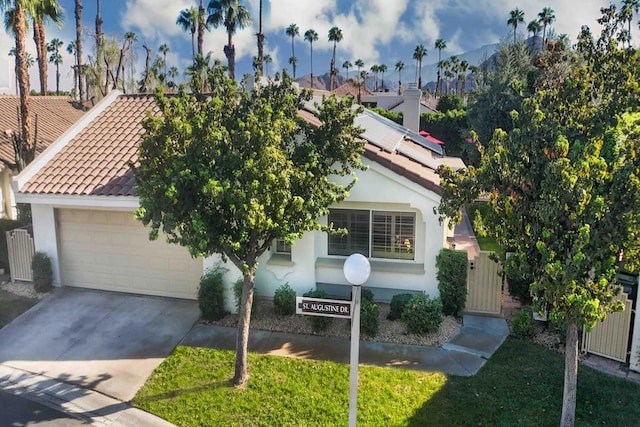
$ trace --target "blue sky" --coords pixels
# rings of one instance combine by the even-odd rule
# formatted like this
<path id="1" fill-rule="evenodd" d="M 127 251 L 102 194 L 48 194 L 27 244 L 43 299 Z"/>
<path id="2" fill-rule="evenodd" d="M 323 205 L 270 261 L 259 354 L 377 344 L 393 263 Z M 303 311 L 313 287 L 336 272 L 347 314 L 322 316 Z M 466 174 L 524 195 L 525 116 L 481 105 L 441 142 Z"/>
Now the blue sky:
<path id="1" fill-rule="evenodd" d="M 331 46 L 327 39 L 327 30 L 335 24 L 342 29 L 345 39 L 338 45 L 337 62 L 339 66 L 346 60 L 364 59 L 366 69 L 375 64 L 385 63 L 390 69 L 386 79 L 395 80 L 398 76 L 392 71 L 397 60 L 403 60 L 407 67 L 402 76 L 414 76 L 414 62 L 410 57 L 416 45 L 422 43 L 429 50 L 424 65 L 437 62 L 437 52 L 433 45 L 436 38 L 443 38 L 449 44 L 442 57 L 465 52 L 511 37 L 511 28 L 506 24 L 510 10 L 518 7 L 525 12 L 525 21 L 519 32 L 524 35 L 527 23 L 545 6 L 553 7 L 557 20 L 552 26 L 557 33 L 567 33 L 573 41 L 584 23 L 595 29 L 600 8 L 609 4 L 607 0 L 581 0 L 579 8 L 574 0 L 444 0 L 438 1 L 415 0 L 264 0 L 263 26 L 266 37 L 266 51 L 275 59 L 269 71 L 289 66 L 288 59 L 291 55 L 291 41 L 285 34 L 285 28 L 292 22 L 299 26 L 301 35 L 295 42 L 299 76 L 309 73 L 309 46 L 301 36 L 311 27 L 319 33 L 319 40 L 314 45 L 314 74 L 319 75 L 329 70 Z M 174 22 L 181 9 L 197 4 L 197 0 L 102 0 L 104 32 L 119 39 L 128 31 L 136 32 L 139 40 L 136 44 L 137 70 L 143 70 L 144 54 L 142 41 L 157 49 L 160 44 L 167 43 L 171 50 L 167 58 L 168 66 L 176 66 L 182 71 L 189 65 L 191 50 L 190 34 L 182 31 Z M 251 57 L 257 54 L 255 34 L 257 30 L 258 0 L 240 0 L 247 6 L 254 21 L 251 27 L 238 31 L 235 37 L 237 57 L 237 77 L 251 70 Z M 6 54 L 13 45 L 12 37 L 0 32 L 0 93 L 15 93 L 13 74 L 13 59 Z M 75 37 L 74 0 L 58 0 L 65 10 L 65 24 L 61 29 L 51 25 L 47 27 L 47 38 L 58 37 L 66 43 Z M 226 63 L 222 49 L 227 40 L 223 27 L 207 32 L 205 39 L 205 49 Z M 84 0 L 83 20 L 86 34 L 85 52 L 94 44 L 91 35 L 94 25 L 96 0 Z M 72 58 L 64 52 L 61 89 L 70 89 L 72 76 L 69 70 Z M 32 87 L 37 85 L 35 66 L 31 71 Z M 49 87 L 54 87 L 54 75 L 50 72 Z M 35 55 L 35 48 L 31 40 L 28 48 Z M 636 43 L 640 38 L 636 26 L 634 32 Z M 430 76 L 422 76 L 426 82 L 435 78 Z"/>

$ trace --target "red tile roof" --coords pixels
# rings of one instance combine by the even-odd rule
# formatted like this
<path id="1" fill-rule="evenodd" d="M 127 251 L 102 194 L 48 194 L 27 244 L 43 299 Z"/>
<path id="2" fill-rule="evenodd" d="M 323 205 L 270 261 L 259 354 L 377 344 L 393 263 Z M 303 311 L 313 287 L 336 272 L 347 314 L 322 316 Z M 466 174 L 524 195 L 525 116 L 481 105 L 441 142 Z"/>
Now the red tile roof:
<path id="1" fill-rule="evenodd" d="M 138 143 L 143 132 L 141 121 L 145 116 L 146 111 L 154 108 L 153 96 L 143 95 L 119 95 L 102 113 L 77 135 L 19 190 L 23 193 L 123 196 L 136 196 L 134 171 L 128 164 L 137 160 Z"/>
<path id="2" fill-rule="evenodd" d="M 75 107 L 71 99 L 63 96 L 31 96 L 30 101 L 30 109 L 32 116 L 32 131 L 35 131 L 35 122 L 33 118 L 37 116 L 37 140 L 36 151 L 38 155 L 84 115 L 85 111 Z M 0 95 L 0 161 L 10 165 L 15 165 L 14 151 L 11 136 L 13 132 L 19 132 L 17 110 L 20 104 L 19 96 Z"/>
<path id="3" fill-rule="evenodd" d="M 120 95 L 85 128 L 78 134 L 19 189 L 22 193 L 43 194 L 123 196 L 137 196 L 134 172 L 129 165 L 137 161 L 137 149 L 143 130 L 141 122 L 148 110 L 156 111 L 153 97 L 148 95 Z M 409 179 L 425 188 L 440 194 L 439 177 L 434 170 L 400 153 L 385 151 L 370 143 L 366 143 L 364 156 Z M 311 112 L 300 110 L 300 117 L 315 126 L 320 126 L 320 122 Z M 423 147 L 416 145 L 418 149 L 428 150 Z"/>
<path id="4" fill-rule="evenodd" d="M 336 96 L 352 96 L 356 99 L 359 93 L 363 96 L 366 96 L 374 94 L 365 86 L 361 88 L 361 89 L 354 84 L 352 80 L 349 80 L 343 84 L 332 91 Z"/>

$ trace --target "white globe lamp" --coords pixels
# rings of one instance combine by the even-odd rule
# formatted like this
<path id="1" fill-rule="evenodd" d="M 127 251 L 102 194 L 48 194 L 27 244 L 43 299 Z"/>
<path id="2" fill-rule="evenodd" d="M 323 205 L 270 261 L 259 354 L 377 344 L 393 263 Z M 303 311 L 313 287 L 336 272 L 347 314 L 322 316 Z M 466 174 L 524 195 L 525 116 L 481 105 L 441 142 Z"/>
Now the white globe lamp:
<path id="1" fill-rule="evenodd" d="M 369 261 L 366 257 L 361 254 L 356 253 L 349 256 L 345 261 L 343 268 L 343 272 L 346 279 L 349 283 L 355 286 L 360 286 L 368 280 L 370 274 L 371 268 Z"/>

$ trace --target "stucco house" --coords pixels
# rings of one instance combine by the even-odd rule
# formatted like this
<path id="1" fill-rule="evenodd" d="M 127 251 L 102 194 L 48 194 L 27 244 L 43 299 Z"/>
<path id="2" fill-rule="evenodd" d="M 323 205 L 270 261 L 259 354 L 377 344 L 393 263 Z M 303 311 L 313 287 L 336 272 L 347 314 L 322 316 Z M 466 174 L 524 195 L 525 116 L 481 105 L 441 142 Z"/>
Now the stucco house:
<path id="1" fill-rule="evenodd" d="M 99 103 L 13 180 L 18 201 L 32 205 L 33 227 L 36 250 L 45 252 L 52 258 L 55 284 L 106 290 L 196 299 L 199 276 L 221 260 L 218 256 L 193 260 L 185 248 L 165 242 L 161 235 L 157 241 L 148 241 L 148 230 L 134 218 L 134 211 L 139 206 L 133 169 L 128 165 L 136 160 L 138 143 L 143 130 L 140 123 L 146 111 L 154 109 L 153 97 L 145 95 L 127 95 L 114 91 Z M 319 285 L 335 294 L 348 289 L 341 267 L 346 256 L 356 251 L 365 254 L 371 260 L 372 272 L 367 285 L 374 288 L 378 299 L 387 300 L 399 290 L 422 291 L 437 296 L 435 257 L 447 243 L 448 227 L 436 212 L 440 199 L 439 178 L 435 171 L 440 164 L 447 163 L 456 168 L 465 166 L 459 159 L 442 157 L 442 148 L 417 134 L 419 90 L 415 89 L 415 114 L 405 114 L 405 121 L 417 131 L 412 131 L 367 110 L 358 116 L 357 122 L 364 130 L 362 137 L 366 142 L 363 160 L 369 169 L 358 173 L 358 180 L 346 201 L 332 208 L 328 218 L 320 218 L 350 230 L 347 237 L 332 236 L 319 232 L 309 232 L 291 246 L 276 240 L 260 260 L 256 286 L 258 295 L 271 296 L 277 287 L 287 282 L 300 294 Z M 309 109 L 299 111 L 301 117 L 313 124 L 319 122 Z M 229 284 L 241 275 L 230 263 L 227 277 Z"/>
<path id="2" fill-rule="evenodd" d="M 81 108 L 77 108 L 69 97 L 59 96 L 35 96 L 30 98 L 30 111 L 33 118 L 32 125 L 34 133 L 37 131 L 36 155 L 38 155 L 77 121 L 86 112 Z M 15 153 L 12 139 L 15 132 L 19 132 L 18 111 L 20 100 L 18 96 L 0 95 L 0 217 L 14 219 L 16 214 L 15 199 L 11 186 L 11 179 L 16 171 Z"/>

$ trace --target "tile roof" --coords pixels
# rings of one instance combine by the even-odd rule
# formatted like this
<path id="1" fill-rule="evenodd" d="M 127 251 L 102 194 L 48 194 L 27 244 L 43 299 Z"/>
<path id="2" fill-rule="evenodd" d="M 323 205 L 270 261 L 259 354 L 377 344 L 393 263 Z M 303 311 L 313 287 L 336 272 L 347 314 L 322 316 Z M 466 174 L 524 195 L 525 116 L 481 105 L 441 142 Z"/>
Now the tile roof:
<path id="1" fill-rule="evenodd" d="M 352 80 L 349 80 L 343 84 L 332 91 L 336 96 L 350 96 L 357 97 L 359 92 L 359 88 L 354 84 Z M 361 95 L 364 96 L 371 95 L 373 94 L 365 85 L 361 90 Z"/>
<path id="2" fill-rule="evenodd" d="M 37 140 L 36 151 L 38 155 L 84 115 L 85 111 L 74 106 L 72 101 L 69 97 L 59 96 L 31 96 L 30 101 L 30 110 L 33 118 L 37 116 Z M 11 136 L 12 132 L 19 131 L 18 126 L 17 110 L 20 104 L 19 96 L 0 95 L 0 162 L 11 165 L 15 164 L 14 150 Z M 35 130 L 35 120 L 32 120 L 32 129 Z"/>
<path id="3" fill-rule="evenodd" d="M 128 163 L 137 161 L 138 142 L 143 131 L 141 121 L 145 116 L 146 111 L 154 108 L 153 96 L 143 95 L 120 95 L 100 114 L 30 179 L 20 190 L 23 193 L 123 196 L 137 196 L 134 172 Z"/>
<path id="4" fill-rule="evenodd" d="M 136 162 L 138 144 L 143 131 L 141 121 L 145 116 L 147 110 L 156 111 L 153 97 L 148 95 L 120 95 L 109 105 L 34 175 L 20 189 L 21 193 L 72 195 L 137 196 L 134 171 L 128 164 Z M 378 146 L 370 141 L 366 144 L 364 156 L 409 179 L 425 188 L 440 194 L 439 184 L 440 180 L 435 170 L 439 164 L 445 163 L 460 167 L 465 167 L 461 161 L 439 157 L 426 147 L 405 137 L 400 145 L 393 149 Z M 316 127 L 321 124 L 317 117 L 308 111 L 300 110 L 299 116 Z"/>

